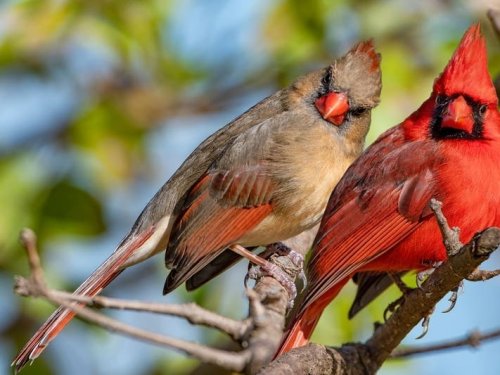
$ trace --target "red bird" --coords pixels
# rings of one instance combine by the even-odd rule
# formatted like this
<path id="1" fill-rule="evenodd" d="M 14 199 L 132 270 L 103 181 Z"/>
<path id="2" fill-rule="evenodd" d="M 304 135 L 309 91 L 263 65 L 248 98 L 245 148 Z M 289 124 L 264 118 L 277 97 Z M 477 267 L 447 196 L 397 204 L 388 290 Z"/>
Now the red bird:
<path id="1" fill-rule="evenodd" d="M 500 114 L 497 107 L 498 99 L 487 66 L 487 51 L 477 24 L 469 28 L 443 73 L 436 79 L 431 96 L 405 121 L 381 135 L 348 170 L 332 193 L 313 247 L 313 252 L 307 270 L 309 284 L 292 318 L 278 355 L 307 343 L 324 309 L 337 295 L 341 289 L 354 274 L 360 272 L 397 272 L 409 270 L 421 270 L 436 262 L 445 260 L 447 256 L 438 226 L 429 207 L 430 198 L 435 198 L 443 203 L 443 211 L 451 226 L 461 227 L 461 241 L 468 242 L 477 230 L 491 226 L 500 226 L 500 196 L 497 191 L 500 178 Z"/>
<path id="2" fill-rule="evenodd" d="M 188 289 L 195 289 L 244 256 L 264 267 L 269 264 L 244 248 L 270 244 L 292 237 L 316 225 L 320 220 L 331 191 L 348 167 L 362 151 L 371 120 L 371 110 L 378 104 L 381 87 L 380 59 L 371 42 L 362 42 L 327 67 L 308 74 L 298 79 L 290 86 L 267 98 L 205 140 L 187 159 L 151 200 L 139 217 L 130 232 L 110 257 L 74 292 L 92 297 L 96 295 L 126 268 L 166 249 L 165 264 L 172 269 L 165 282 L 164 293 L 169 292 L 185 282 Z M 73 311 L 59 307 L 34 335 L 14 360 L 13 364 L 18 371 L 29 361 L 35 359 L 75 315 Z"/>

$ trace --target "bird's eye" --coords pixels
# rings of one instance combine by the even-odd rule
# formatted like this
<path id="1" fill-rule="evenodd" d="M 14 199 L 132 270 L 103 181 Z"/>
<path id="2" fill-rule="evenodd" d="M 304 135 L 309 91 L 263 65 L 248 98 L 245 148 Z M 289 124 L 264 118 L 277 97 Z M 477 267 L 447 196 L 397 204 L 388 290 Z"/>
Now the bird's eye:
<path id="1" fill-rule="evenodd" d="M 439 106 L 441 106 L 445 104 L 447 100 L 447 98 L 445 96 L 441 95 L 437 95 L 435 99 L 435 103 Z"/>
<path id="2" fill-rule="evenodd" d="M 322 79 L 321 83 L 323 87 L 326 91 L 328 91 L 330 90 L 330 86 L 332 79 L 332 69 L 333 68 L 329 67 L 326 72 Z"/>
<path id="3" fill-rule="evenodd" d="M 487 105 L 481 105 L 479 108 L 479 112 L 482 116 L 483 115 L 485 114 L 487 109 Z"/>
<path id="4" fill-rule="evenodd" d="M 360 116 L 365 113 L 368 109 L 369 108 L 359 107 L 357 108 L 355 108 L 350 111 L 350 114 L 356 117 Z"/>

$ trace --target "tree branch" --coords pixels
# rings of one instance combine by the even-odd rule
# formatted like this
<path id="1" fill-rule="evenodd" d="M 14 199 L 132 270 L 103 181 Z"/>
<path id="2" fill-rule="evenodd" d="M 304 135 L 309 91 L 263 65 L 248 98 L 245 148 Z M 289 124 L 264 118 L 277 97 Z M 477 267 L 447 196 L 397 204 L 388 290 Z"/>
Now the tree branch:
<path id="1" fill-rule="evenodd" d="M 466 279 L 469 281 L 485 281 L 497 276 L 500 275 L 500 270 L 494 270 L 488 271 L 490 270 L 485 270 L 475 269 Z"/>
<path id="2" fill-rule="evenodd" d="M 192 314 L 182 308 L 175 310 L 174 306 L 165 305 L 161 307 L 156 304 L 150 304 L 138 302 L 129 302 L 100 297 L 90 298 L 52 290 L 46 286 L 37 250 L 35 234 L 30 230 L 24 229 L 21 234 L 21 240 L 27 252 L 31 274 L 28 279 L 19 276 L 15 278 L 15 292 L 23 296 L 41 297 L 57 306 L 61 305 L 75 312 L 78 317 L 111 331 L 143 341 L 175 349 L 202 361 L 215 364 L 234 371 L 243 371 L 250 357 L 250 353 L 247 349 L 240 352 L 229 352 L 204 346 L 196 343 L 164 336 L 125 324 L 92 310 L 87 307 L 83 307 L 81 303 L 97 306 L 108 305 L 118 308 L 129 308 L 137 311 L 158 312 L 179 316 L 183 315 L 191 321 L 200 321 L 206 325 L 214 323 L 215 327 L 221 330 L 227 327 L 219 322 L 223 321 L 227 323 L 226 318 L 217 319 L 215 314 L 201 308 L 196 308 Z M 233 322 L 229 326 L 234 330 L 237 322 Z M 243 330 L 243 326 L 241 322 L 239 328 Z"/>
<path id="3" fill-rule="evenodd" d="M 440 352 L 446 350 L 469 346 L 475 348 L 479 346 L 483 342 L 500 337 L 500 328 L 487 333 L 481 333 L 478 331 L 474 331 L 463 338 L 449 341 L 439 344 L 417 347 L 410 347 L 397 349 L 392 353 L 391 358 L 405 358 L 423 354 Z"/>
<path id="4" fill-rule="evenodd" d="M 204 326 L 216 329 L 227 334 L 235 341 L 239 341 L 243 338 L 251 323 L 251 319 L 240 321 L 225 317 L 203 308 L 194 303 L 178 304 L 180 305 L 171 304 L 155 303 L 139 301 L 118 299 L 99 296 L 91 297 L 55 290 L 50 290 L 51 295 L 57 298 L 81 303 L 91 307 L 134 311 L 139 312 L 145 312 L 179 317 L 186 319 L 190 324 Z M 33 296 L 33 292 L 28 294 Z"/>
<path id="5" fill-rule="evenodd" d="M 247 319 L 238 321 L 223 317 L 193 304 L 177 306 L 118 300 L 102 297 L 90 298 L 52 290 L 46 287 L 37 252 L 34 234 L 28 230 L 23 232 L 22 239 L 28 253 L 31 275 L 29 279 L 16 278 L 16 292 L 22 295 L 40 297 L 73 310 L 82 318 L 107 329 L 145 341 L 179 350 L 203 362 L 217 365 L 232 371 L 268 374 L 307 373 L 316 374 L 374 374 L 389 356 L 407 356 L 454 347 L 474 344 L 475 336 L 426 348 L 417 348 L 393 351 L 409 332 L 434 306 L 447 292 L 456 288 L 465 277 L 478 273 L 477 268 L 500 244 L 500 228 L 491 228 L 479 233 L 467 244 L 456 251 L 456 231 L 449 228 L 438 202 L 433 202 L 433 208 L 443 234 L 443 240 L 452 255 L 428 277 L 421 287 L 411 291 L 385 324 L 379 325 L 370 339 L 365 344 L 346 344 L 339 348 L 330 348 L 313 344 L 293 350 L 268 365 L 281 341 L 288 301 L 288 293 L 274 278 L 264 277 L 257 281 L 253 290 L 248 290 L 249 314 Z M 218 329 L 226 333 L 245 348 L 239 353 L 210 348 L 196 343 L 170 338 L 129 326 L 82 306 L 81 303 L 98 307 L 106 307 L 180 316 L 193 323 Z M 288 257 L 273 255 L 268 259 L 295 277 L 298 272 Z M 480 337 L 480 341 L 492 339 L 500 334 L 493 332 Z M 310 246 L 309 240 L 295 242 L 294 246 Z"/>
<path id="6" fill-rule="evenodd" d="M 263 277 L 257 281 L 254 290 L 248 289 L 247 294 L 249 301 L 249 316 L 242 321 L 233 320 L 202 308 L 195 304 L 173 305 L 114 299 L 100 296 L 90 297 L 50 289 L 46 285 L 38 254 L 35 234 L 30 230 L 26 229 L 21 232 L 21 241 L 27 252 L 30 269 L 30 278 L 15 277 L 15 292 L 20 295 L 45 299 L 56 306 L 60 305 L 73 311 L 81 318 L 108 330 L 154 344 L 175 349 L 206 363 L 214 364 L 232 371 L 254 373 L 270 361 L 280 342 L 289 297 L 285 289 L 272 277 Z M 84 306 L 102 307 L 170 315 L 181 317 L 193 324 L 201 325 L 217 329 L 227 334 L 234 340 L 241 344 L 245 349 L 239 352 L 233 352 L 215 349 L 192 342 L 167 337 L 122 323 Z M 299 271 L 287 257 L 273 256 L 268 260 L 275 262 L 294 278 Z"/>

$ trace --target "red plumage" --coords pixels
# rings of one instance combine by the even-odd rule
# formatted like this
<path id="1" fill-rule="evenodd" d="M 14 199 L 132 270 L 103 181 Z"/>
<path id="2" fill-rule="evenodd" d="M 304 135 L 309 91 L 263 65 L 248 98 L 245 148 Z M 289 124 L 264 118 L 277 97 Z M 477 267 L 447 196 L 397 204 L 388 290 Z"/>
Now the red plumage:
<path id="1" fill-rule="evenodd" d="M 401 124 L 387 131 L 351 166 L 332 193 L 319 230 L 308 267 L 309 284 L 294 314 L 278 354 L 307 343 L 324 309 L 336 296 L 342 287 L 355 273 L 370 271 L 396 272 L 422 269 L 434 262 L 446 260 L 446 253 L 439 229 L 428 204 L 432 197 L 443 202 L 443 211 L 450 224 L 461 228 L 461 241 L 468 242 L 475 232 L 489 226 L 500 226 L 500 197 L 497 192 L 500 175 L 500 116 L 497 106 L 498 100 L 488 71 L 485 43 L 478 26 L 472 26 L 466 33 L 454 55 L 441 75 L 435 82 L 433 92 L 420 108 Z"/>

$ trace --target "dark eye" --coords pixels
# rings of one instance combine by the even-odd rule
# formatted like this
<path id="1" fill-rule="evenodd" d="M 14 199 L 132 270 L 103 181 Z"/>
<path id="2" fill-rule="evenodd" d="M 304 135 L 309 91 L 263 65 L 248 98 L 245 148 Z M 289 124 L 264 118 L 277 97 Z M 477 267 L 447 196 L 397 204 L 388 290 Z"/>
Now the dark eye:
<path id="1" fill-rule="evenodd" d="M 330 86 L 332 78 L 332 67 L 329 67 L 326 71 L 326 72 L 322 79 L 322 85 L 325 90 L 328 91 L 330 90 Z"/>
<path id="2" fill-rule="evenodd" d="M 485 114 L 487 109 L 487 105 L 481 105 L 479 108 L 479 112 L 482 116 L 483 115 Z"/>
<path id="3" fill-rule="evenodd" d="M 353 108 L 350 112 L 350 114 L 356 117 L 360 116 L 365 113 L 368 109 L 369 108 L 359 107 L 357 108 Z"/>
<path id="4" fill-rule="evenodd" d="M 435 103 L 439 106 L 441 106 L 445 104 L 447 100 L 447 98 L 445 96 L 441 95 L 437 95 L 435 99 Z"/>

